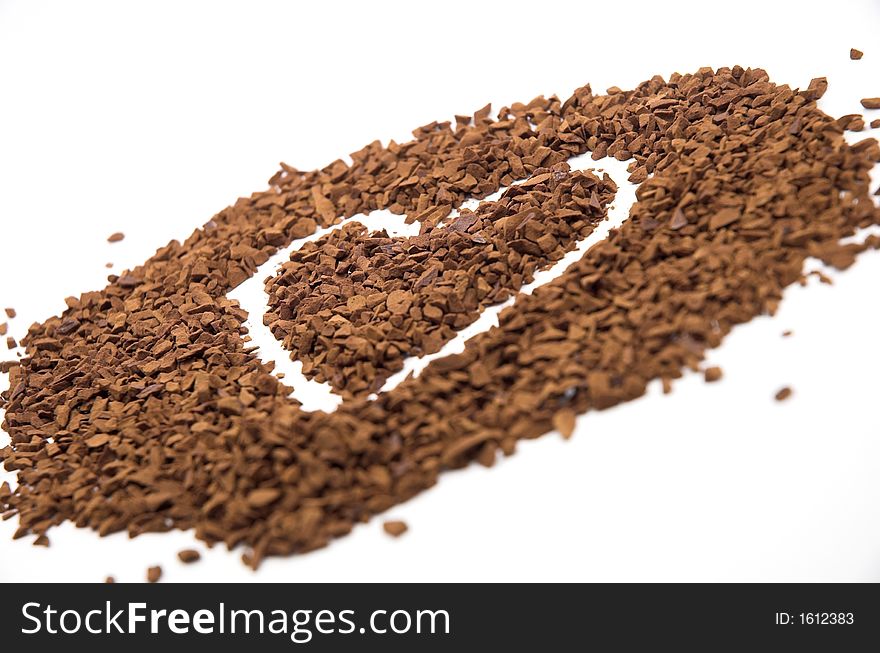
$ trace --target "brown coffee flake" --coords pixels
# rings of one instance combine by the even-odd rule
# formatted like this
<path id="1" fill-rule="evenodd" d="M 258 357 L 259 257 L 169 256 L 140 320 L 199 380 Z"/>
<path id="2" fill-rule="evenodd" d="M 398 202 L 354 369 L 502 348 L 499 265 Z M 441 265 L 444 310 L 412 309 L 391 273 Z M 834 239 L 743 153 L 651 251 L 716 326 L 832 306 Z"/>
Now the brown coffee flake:
<path id="1" fill-rule="evenodd" d="M 740 220 L 741 216 L 741 211 L 736 208 L 725 208 L 712 215 L 709 222 L 709 228 L 715 230 L 732 224 Z"/>
<path id="2" fill-rule="evenodd" d="M 863 52 L 857 49 L 853 48 L 851 48 L 849 52 L 850 59 L 853 60 L 860 60 L 863 56 Z"/>
<path id="3" fill-rule="evenodd" d="M 101 433 L 103 434 L 98 434 L 91 437 L 86 440 L 85 441 L 86 446 L 90 448 L 98 448 L 103 446 L 110 442 L 110 435 L 105 433 Z"/>
<path id="4" fill-rule="evenodd" d="M 880 109 L 880 97 L 872 97 L 870 98 L 864 98 L 860 101 L 862 106 L 867 109 Z"/>
<path id="5" fill-rule="evenodd" d="M 146 578 L 148 583 L 154 583 L 158 582 L 161 578 L 163 572 L 161 566 L 152 566 L 147 569 Z"/>
<path id="6" fill-rule="evenodd" d="M 860 114 L 848 114 L 837 119 L 836 123 L 843 129 L 855 132 L 861 131 L 864 129 L 865 125 L 863 118 Z"/>
<path id="7" fill-rule="evenodd" d="M 553 417 L 553 427 L 561 434 L 564 439 L 569 439 L 572 435 L 574 431 L 576 423 L 576 414 L 571 408 L 563 408 L 555 413 Z"/>
<path id="8" fill-rule="evenodd" d="M 390 520 L 383 523 L 383 530 L 389 535 L 396 538 L 401 536 L 408 530 L 408 526 L 404 521 L 396 520 Z"/>
<path id="9" fill-rule="evenodd" d="M 0 324 L 0 336 L 5 336 L 8 332 L 8 324 L 5 322 L 1 323 Z"/>
<path id="10" fill-rule="evenodd" d="M 680 229 L 688 224 L 687 220 L 683 212 L 680 208 L 676 208 L 670 221 L 669 226 L 671 229 L 676 230 Z"/>
<path id="11" fill-rule="evenodd" d="M 782 387 L 774 396 L 775 400 L 780 402 L 786 400 L 791 396 L 793 392 L 790 387 Z"/>
<path id="12" fill-rule="evenodd" d="M 177 555 L 180 561 L 185 564 L 190 564 L 199 561 L 201 557 L 200 551 L 193 549 L 185 549 L 180 551 L 179 551 Z"/>
<path id="13" fill-rule="evenodd" d="M 412 304 L 412 296 L 410 292 L 399 290 L 393 290 L 388 296 L 386 303 L 388 310 L 394 315 L 402 315 L 408 312 L 409 309 Z"/>
<path id="14" fill-rule="evenodd" d="M 9 336 L 6 339 L 7 349 L 14 349 L 18 346 L 16 341 L 13 337 Z"/>
<path id="15" fill-rule="evenodd" d="M 15 309 L 10 307 L 8 307 L 4 309 L 6 314 L 8 318 L 13 319 L 17 316 L 17 313 Z"/>
<path id="16" fill-rule="evenodd" d="M 107 240 L 110 243 L 114 243 L 122 241 L 125 237 L 124 233 L 120 232 L 115 232 L 108 237 Z"/>
<path id="17" fill-rule="evenodd" d="M 721 368 L 717 366 L 713 366 L 705 369 L 704 372 L 704 379 L 707 383 L 711 383 L 719 381 L 723 377 L 723 372 Z"/>
<path id="18" fill-rule="evenodd" d="M 268 488 L 264 488 L 262 489 L 257 489 L 250 492 L 247 497 L 247 503 L 251 506 L 257 508 L 261 508 L 269 505 L 277 500 L 281 495 L 280 490 Z"/>
<path id="19" fill-rule="evenodd" d="M 106 585 L 107 584 L 113 584 L 116 582 L 114 576 L 111 575 L 106 577 L 104 581 Z"/>
<path id="20" fill-rule="evenodd" d="M 872 128 L 876 128 L 880 127 L 880 118 L 877 118 L 879 119 L 872 120 L 870 124 L 871 129 Z"/>

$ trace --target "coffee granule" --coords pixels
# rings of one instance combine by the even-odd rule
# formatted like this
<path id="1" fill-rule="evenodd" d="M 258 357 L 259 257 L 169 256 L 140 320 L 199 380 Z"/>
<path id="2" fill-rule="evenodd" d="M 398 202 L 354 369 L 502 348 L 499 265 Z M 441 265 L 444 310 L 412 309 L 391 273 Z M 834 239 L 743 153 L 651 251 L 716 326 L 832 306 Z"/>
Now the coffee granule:
<path id="1" fill-rule="evenodd" d="M 870 98 L 864 98 L 860 101 L 863 107 L 867 109 L 880 109 L 880 97 L 872 97 Z"/>
<path id="2" fill-rule="evenodd" d="M 193 563 L 201 559 L 201 555 L 198 550 L 192 549 L 185 549 L 180 551 L 179 551 L 177 555 L 180 561 L 186 564 Z"/>
<path id="3" fill-rule="evenodd" d="M 1 323 L 0 324 L 0 336 L 4 336 L 7 334 L 8 330 L 8 324 L 5 322 Z"/>
<path id="4" fill-rule="evenodd" d="M 5 309 L 5 313 L 7 317 L 11 319 L 15 318 L 17 314 L 15 309 L 10 307 L 6 308 Z"/>
<path id="5" fill-rule="evenodd" d="M 860 60 L 863 56 L 863 52 L 857 49 L 851 47 L 849 55 L 851 60 Z"/>
<path id="6" fill-rule="evenodd" d="M 722 377 L 723 373 L 721 368 L 717 366 L 713 366 L 705 369 L 704 372 L 704 378 L 707 383 L 711 383 L 719 381 Z"/>
<path id="7" fill-rule="evenodd" d="M 789 337 L 793 335 L 793 331 L 791 330 L 786 330 L 782 332 L 782 337 L 786 337 L 785 338 Z"/>
<path id="8" fill-rule="evenodd" d="M 15 339 L 10 336 L 6 338 L 6 340 L 7 348 L 11 350 L 11 349 L 15 349 L 17 347 L 17 343 Z"/>
<path id="9" fill-rule="evenodd" d="M 839 118 L 836 122 L 842 129 L 855 132 L 862 131 L 865 125 L 863 117 L 859 114 L 849 114 Z"/>
<path id="10" fill-rule="evenodd" d="M 632 90 L 596 94 L 586 85 L 564 101 L 554 97 L 513 104 L 490 118 L 491 108 L 419 128 L 409 143 L 371 144 L 342 161 L 308 172 L 283 164 L 266 189 L 225 208 L 183 242 L 172 241 L 141 266 L 111 276 L 105 289 L 69 298 L 63 314 L 32 325 L 23 341 L 27 355 L 8 367 L 11 388 L 3 393 L 10 444 L 0 451 L 4 466 L 18 474 L 16 490 L 0 491 L 0 508 L 20 521 L 15 536 L 40 535 L 66 520 L 104 535 L 125 529 L 129 535 L 192 528 L 201 541 L 246 547 L 245 562 L 255 567 L 266 557 L 311 551 L 435 484 L 442 471 L 513 454 L 518 440 L 549 432 L 562 409 L 577 414 L 635 399 L 657 378 L 667 387 L 686 370 L 700 370 L 707 349 L 717 347 L 734 326 L 776 311 L 785 287 L 798 282 L 809 257 L 843 270 L 880 239 L 841 245 L 840 240 L 880 221 L 880 213 L 869 196 L 870 170 L 880 157 L 880 146 L 871 138 L 849 145 L 839 124 L 816 106 L 828 83 L 819 77 L 802 90 L 772 83 L 763 70 L 735 67 L 647 80 Z M 244 339 L 246 313 L 225 295 L 281 248 L 339 219 L 386 208 L 420 224 L 420 240 L 393 239 L 350 226 L 317 242 L 269 283 L 279 294 L 270 309 L 278 335 L 346 398 L 334 413 L 304 411 Z M 501 312 L 498 326 L 468 340 L 462 352 L 434 360 L 419 374 L 371 400 L 366 390 L 405 357 L 441 343 L 475 312 L 522 286 L 519 279 L 574 243 L 605 212 L 601 190 L 613 190 L 604 178 L 583 194 L 590 173 L 574 174 L 558 164 L 585 152 L 629 162 L 630 178 L 640 183 L 629 219 L 556 278 Z M 527 184 L 497 202 L 450 217 L 467 197 L 481 198 L 525 178 Z M 483 238 L 487 259 L 474 269 L 467 266 L 472 241 Z M 449 243 L 453 274 L 447 278 L 442 242 Z M 315 308 L 310 314 L 292 297 L 298 293 Z M 412 325 L 433 329 L 427 342 Z M 344 329 L 363 330 L 350 341 Z M 475 271 L 476 283 L 460 271 Z"/>
<path id="11" fill-rule="evenodd" d="M 399 537 L 407 531 L 408 527 L 405 522 L 398 520 L 391 520 L 383 522 L 383 530 L 389 535 L 393 537 Z"/>
<path id="12" fill-rule="evenodd" d="M 576 415 L 572 409 L 568 408 L 563 408 L 554 414 L 552 423 L 554 428 L 561 434 L 564 439 L 569 439 L 572 435 L 574 431 L 576 423 Z"/>
<path id="13" fill-rule="evenodd" d="M 146 578 L 148 583 L 155 583 L 159 581 L 162 575 L 162 570 L 161 566 L 152 566 L 147 569 Z"/>
<path id="14" fill-rule="evenodd" d="M 107 240 L 110 243 L 114 243 L 122 241 L 125 237 L 124 233 L 120 232 L 115 232 L 108 237 Z"/>
<path id="15" fill-rule="evenodd" d="M 105 584 L 111 584 L 115 583 L 115 578 L 112 576 L 107 576 L 105 579 Z"/>
<path id="16" fill-rule="evenodd" d="M 876 128 L 880 127 L 880 118 L 872 120 L 870 124 L 871 128 Z"/>
<path id="17" fill-rule="evenodd" d="M 782 387 L 775 395 L 775 399 L 778 401 L 783 401 L 791 396 L 793 391 L 790 387 Z"/>

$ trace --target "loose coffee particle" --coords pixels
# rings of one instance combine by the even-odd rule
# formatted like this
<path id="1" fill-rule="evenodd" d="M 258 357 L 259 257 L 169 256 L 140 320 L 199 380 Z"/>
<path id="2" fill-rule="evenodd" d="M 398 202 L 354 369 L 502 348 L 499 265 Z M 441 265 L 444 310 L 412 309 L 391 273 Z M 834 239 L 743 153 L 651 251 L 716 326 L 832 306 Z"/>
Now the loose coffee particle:
<path id="1" fill-rule="evenodd" d="M 124 233 L 120 232 L 115 232 L 108 237 L 107 240 L 110 243 L 114 243 L 122 241 L 125 237 Z"/>
<path id="2" fill-rule="evenodd" d="M 41 546 L 48 547 L 50 546 L 50 542 L 48 538 L 45 534 L 42 534 L 37 537 L 33 543 L 34 546 Z"/>
<path id="3" fill-rule="evenodd" d="M 707 383 L 711 383 L 719 381 L 722 377 L 723 373 L 721 368 L 717 366 L 713 366 L 705 369 L 704 372 L 704 378 Z"/>
<path id="4" fill-rule="evenodd" d="M 880 127 L 880 118 L 877 119 L 873 120 L 872 120 L 870 124 L 871 128 L 876 128 Z"/>
<path id="5" fill-rule="evenodd" d="M 393 537 L 399 537 L 407 531 L 408 527 L 405 522 L 398 520 L 391 520 L 383 522 L 383 530 L 389 535 Z"/>
<path id="6" fill-rule="evenodd" d="M 563 408 L 555 413 L 553 417 L 553 427 L 561 434 L 564 439 L 569 439 L 572 435 L 574 431 L 576 423 L 576 414 L 569 408 Z"/>
<path id="7" fill-rule="evenodd" d="M 4 336 L 7 334 L 8 330 L 8 324 L 4 322 L 0 324 L 0 336 Z"/>
<path id="8" fill-rule="evenodd" d="M 848 114 L 837 119 L 837 124 L 843 129 L 854 132 L 863 131 L 865 124 L 863 117 L 859 114 Z"/>
<path id="9" fill-rule="evenodd" d="M 7 348 L 11 350 L 11 349 L 15 349 L 17 347 L 17 343 L 15 339 L 10 336 L 6 338 L 6 340 Z"/>
<path id="10" fill-rule="evenodd" d="M 867 109 L 880 109 L 880 97 L 872 97 L 870 98 L 863 98 L 861 101 L 862 106 Z"/>
<path id="11" fill-rule="evenodd" d="M 6 308 L 5 309 L 5 313 L 7 317 L 11 319 L 15 318 L 17 314 L 15 309 L 10 307 Z"/>
<path id="12" fill-rule="evenodd" d="M 200 552 L 194 549 L 186 549 L 179 551 L 177 555 L 181 562 L 188 564 L 193 563 L 200 560 L 201 556 Z"/>
<path id="13" fill-rule="evenodd" d="M 162 570 L 161 566 L 152 566 L 148 568 L 146 576 L 147 582 L 151 583 L 155 583 L 159 581 L 162 575 Z"/>
<path id="14" fill-rule="evenodd" d="M 785 337 L 789 337 L 794 334 L 792 330 L 786 330 L 782 332 L 782 336 Z"/>
<path id="15" fill-rule="evenodd" d="M 408 143 L 371 144 L 342 161 L 306 173 L 284 163 L 264 189 L 222 210 L 184 242 L 172 241 L 143 265 L 109 277 L 107 288 L 68 299 L 65 313 L 31 326 L 23 342 L 27 355 L 9 367 L 10 387 L 3 393 L 10 444 L 0 451 L 5 468 L 18 474 L 17 488 L 0 490 L 0 508 L 20 521 L 15 536 L 40 535 L 66 520 L 102 534 L 194 529 L 200 541 L 246 547 L 245 563 L 256 567 L 266 557 L 311 551 L 435 484 L 442 471 L 513 454 L 518 440 L 549 432 L 560 409 L 581 413 L 641 397 L 653 378 L 666 384 L 703 364 L 706 350 L 718 346 L 734 326 L 776 311 L 785 287 L 798 282 L 810 256 L 843 270 L 880 239 L 841 245 L 840 240 L 880 221 L 880 212 L 869 198 L 870 169 L 880 157 L 876 139 L 847 144 L 841 126 L 815 106 L 828 84 L 818 77 L 802 90 L 772 83 L 763 70 L 735 67 L 647 80 L 633 90 L 596 94 L 586 85 L 564 102 L 554 96 L 503 107 L 494 120 L 489 106 L 449 123 L 425 124 Z M 544 232 L 552 223 L 557 246 L 570 216 L 533 193 L 529 212 L 510 232 L 499 228 L 491 207 L 449 218 L 467 197 L 480 198 L 526 178 L 522 194 L 574 178 L 539 178 L 575 154 L 630 161 L 630 178 L 640 183 L 629 219 L 558 277 L 501 312 L 498 326 L 467 341 L 463 352 L 441 358 L 374 401 L 354 390 L 334 413 L 304 412 L 244 339 L 246 312 L 225 296 L 282 247 L 342 218 L 384 208 L 421 224 L 421 237 L 463 242 L 475 216 L 496 229 L 498 246 L 538 260 L 557 249 Z M 334 297 L 331 317 L 321 317 L 319 365 L 338 388 L 383 374 L 327 358 L 352 349 L 338 335 L 340 311 L 367 312 L 374 324 L 395 326 L 407 318 L 454 330 L 461 310 L 422 298 L 441 288 L 455 297 L 458 285 L 438 286 L 442 268 L 361 303 L 337 295 L 338 260 L 358 262 L 350 246 L 368 248 L 370 236 L 349 229 L 342 238 L 324 240 L 297 266 L 313 275 L 314 300 Z M 366 330 L 363 360 L 394 360 L 394 352 L 380 351 L 389 335 Z M 491 277 L 493 265 L 507 275 L 517 260 L 489 259 L 478 268 L 491 293 L 502 293 Z M 599 217 L 604 208 L 598 191 L 572 200 L 584 215 Z M 408 311 L 392 313 L 387 300 L 394 289 L 413 293 Z M 305 312 L 283 327 L 295 334 L 313 318 Z M 288 296 L 270 310 L 300 310 Z M 402 311 L 409 297 L 394 295 L 393 311 Z M 444 256 L 415 249 L 416 261 Z M 508 195 L 500 210 L 510 211 L 518 196 Z"/>
<path id="16" fill-rule="evenodd" d="M 105 579 L 105 584 L 114 584 L 115 582 L 115 578 L 112 576 L 107 576 Z"/>
<path id="17" fill-rule="evenodd" d="M 790 387 L 784 387 L 778 391 L 775 395 L 775 401 L 783 401 L 787 399 L 791 396 L 793 391 Z"/>
<path id="18" fill-rule="evenodd" d="M 113 263 L 111 262 L 109 262 L 105 264 L 105 268 L 107 268 L 109 269 L 113 267 Z"/>
<path id="19" fill-rule="evenodd" d="M 863 56 L 863 52 L 857 49 L 851 47 L 850 52 L 850 59 L 853 60 L 860 60 Z"/>

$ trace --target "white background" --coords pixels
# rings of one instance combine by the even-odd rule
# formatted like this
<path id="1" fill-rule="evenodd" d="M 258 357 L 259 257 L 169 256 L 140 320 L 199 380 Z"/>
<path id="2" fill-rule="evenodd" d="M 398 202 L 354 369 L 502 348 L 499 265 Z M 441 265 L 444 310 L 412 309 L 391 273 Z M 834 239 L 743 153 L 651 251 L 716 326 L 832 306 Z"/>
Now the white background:
<path id="1" fill-rule="evenodd" d="M 410 129 L 433 120 L 555 92 L 563 98 L 588 81 L 598 93 L 613 84 L 626 89 L 653 75 L 733 64 L 765 67 L 774 81 L 805 87 L 812 76 L 828 76 L 831 87 L 821 106 L 833 115 L 860 112 L 859 98 L 880 95 L 880 4 L 873 2 L 608 3 L 403 3 L 45 2 L 0 0 L 0 305 L 18 309 L 11 333 L 20 338 L 30 323 L 63 310 L 63 297 L 103 287 L 109 261 L 116 272 L 141 262 L 172 238 L 181 239 L 237 197 L 262 188 L 281 160 L 302 169 L 321 166 L 374 140 L 407 140 Z M 351 580 L 880 580 L 880 416 L 877 401 L 880 253 L 870 252 L 830 287 L 816 283 L 788 290 L 779 314 L 738 328 L 709 359 L 724 368 L 724 380 L 711 386 L 691 374 L 664 397 L 655 386 L 644 399 L 581 418 L 570 442 L 554 434 L 521 445 L 516 455 L 490 470 L 478 467 L 444 475 L 438 486 L 387 514 L 407 521 L 411 530 L 397 541 L 383 534 L 379 518 L 317 553 L 266 562 L 256 575 L 239 563 L 238 554 L 216 548 L 191 567 L 176 563 L 175 551 L 195 543 L 190 533 L 104 538 L 66 525 L 51 532 L 52 548 L 32 547 L 32 538 L 12 542 L 16 519 L 0 523 L 0 580 L 142 580 L 147 565 L 162 564 L 166 580 L 346 581 Z M 791 400 L 777 404 L 772 395 L 784 384 L 794 388 Z M 849 61 L 849 47 L 865 49 L 863 61 Z M 126 232 L 122 244 L 105 243 L 113 231 Z"/>

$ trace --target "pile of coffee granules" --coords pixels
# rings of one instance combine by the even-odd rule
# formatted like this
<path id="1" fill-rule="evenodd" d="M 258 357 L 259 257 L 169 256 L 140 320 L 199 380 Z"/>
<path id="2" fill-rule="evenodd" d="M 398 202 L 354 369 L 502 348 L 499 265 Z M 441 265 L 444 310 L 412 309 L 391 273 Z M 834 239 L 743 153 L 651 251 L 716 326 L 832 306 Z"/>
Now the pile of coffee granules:
<path id="1" fill-rule="evenodd" d="M 585 86 L 564 102 L 552 98 L 504 107 L 493 121 L 488 106 L 472 116 L 421 127 L 410 143 L 371 144 L 344 161 L 307 173 L 283 165 L 266 190 L 238 200 L 181 243 L 172 241 L 142 266 L 115 276 L 105 289 L 68 299 L 65 313 L 32 327 L 23 342 L 28 357 L 9 365 L 11 389 L 3 395 L 11 445 L 2 451 L 4 466 L 18 472 L 18 487 L 0 486 L 5 517 L 19 517 L 18 535 L 41 534 L 65 519 L 105 534 L 194 528 L 200 540 L 245 546 L 244 561 L 256 567 L 265 556 L 309 551 L 434 484 L 442 470 L 513 453 L 518 439 L 538 436 L 554 428 L 570 434 L 574 415 L 640 397 L 653 378 L 668 382 L 694 369 L 735 325 L 775 310 L 785 287 L 801 279 L 804 261 L 812 256 L 843 270 L 879 238 L 842 246 L 839 240 L 880 221 L 880 213 L 869 198 L 869 170 L 880 157 L 875 139 L 846 144 L 841 126 L 814 104 L 828 85 L 819 78 L 803 91 L 771 83 L 765 72 L 736 67 L 649 79 L 630 92 L 614 88 L 599 96 Z M 519 179 L 556 171 L 540 183 L 575 186 L 574 175 L 554 166 L 586 151 L 630 162 L 631 180 L 641 184 L 629 220 L 557 278 L 502 312 L 499 326 L 470 339 L 462 353 L 441 358 L 374 401 L 354 395 L 332 414 L 303 411 L 243 339 L 245 313 L 225 296 L 282 246 L 346 217 L 384 207 L 424 225 L 410 264 L 399 251 L 413 244 L 386 238 L 386 252 L 369 250 L 371 237 L 354 229 L 315 245 L 313 260 L 296 259 L 269 288 L 279 292 L 269 316 L 292 348 L 314 358 L 313 368 L 340 387 L 377 378 L 394 367 L 387 346 L 380 358 L 363 349 L 374 369 L 345 372 L 348 359 L 335 366 L 330 353 L 344 358 L 363 343 L 346 343 L 334 314 L 349 321 L 378 353 L 392 329 L 400 356 L 424 348 L 415 325 L 444 324 L 454 329 L 480 308 L 518 287 L 514 278 L 568 247 L 567 230 L 583 230 L 597 217 L 595 204 L 565 200 L 549 205 L 542 194 L 524 201 L 537 210 L 516 239 L 532 263 L 500 258 L 495 282 L 479 269 L 472 284 L 459 271 L 469 270 L 471 227 L 461 230 L 443 219 L 468 196 L 483 197 Z M 310 278 L 308 299 L 330 313 L 312 345 L 304 345 L 298 321 L 312 318 L 279 293 L 304 291 L 297 276 Z M 352 284 L 400 285 L 363 309 L 339 288 L 337 254 L 344 269 L 361 271 Z M 437 298 L 437 288 L 416 288 L 423 261 L 442 262 L 457 292 Z M 516 251 L 505 226 L 495 223 L 490 251 Z M 492 228 L 495 208 L 480 209 L 465 218 Z M 452 243 L 449 271 L 436 237 Z M 381 267 L 359 267 L 360 250 Z M 497 210 L 513 212 L 515 196 Z"/>
<path id="2" fill-rule="evenodd" d="M 571 172 L 566 162 L 549 169 L 538 168 L 529 180 L 506 191 L 498 202 L 483 202 L 476 212 L 464 211 L 457 217 L 412 238 L 389 238 L 385 232 L 369 233 L 356 222 L 298 250 L 267 285 L 269 311 L 265 318 L 275 336 L 291 349 L 293 358 L 303 361 L 303 373 L 353 397 L 378 391 L 388 377 L 403 368 L 404 357 L 438 352 L 459 330 L 475 321 L 486 306 L 503 302 L 513 292 L 534 280 L 534 273 L 558 260 L 606 217 L 605 207 L 614 197 L 617 188 L 607 175 L 601 180 L 591 173 Z"/>

